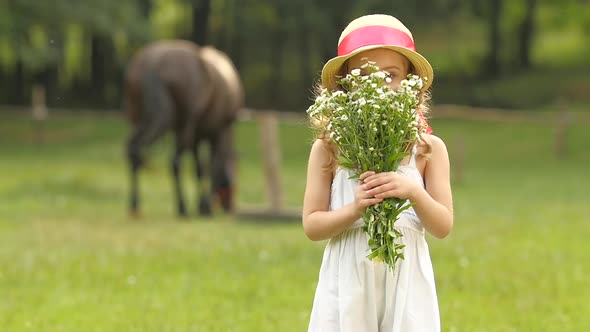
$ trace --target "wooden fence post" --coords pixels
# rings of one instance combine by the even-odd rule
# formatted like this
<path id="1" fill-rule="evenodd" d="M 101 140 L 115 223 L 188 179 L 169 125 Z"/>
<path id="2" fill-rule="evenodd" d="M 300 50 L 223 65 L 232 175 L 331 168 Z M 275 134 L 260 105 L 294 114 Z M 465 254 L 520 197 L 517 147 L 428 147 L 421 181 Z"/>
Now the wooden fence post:
<path id="1" fill-rule="evenodd" d="M 32 116 L 34 124 L 34 139 L 35 143 L 40 144 L 44 143 L 44 127 L 48 114 L 46 103 L 46 95 L 44 86 L 40 85 L 34 85 L 32 91 Z"/>
<path id="2" fill-rule="evenodd" d="M 266 112 L 259 115 L 258 119 L 259 125 L 261 145 L 267 188 L 267 194 L 270 201 L 270 210 L 278 213 L 282 208 L 283 199 L 282 195 L 280 177 L 280 145 L 278 131 L 278 121 L 276 115 L 268 112 Z"/>

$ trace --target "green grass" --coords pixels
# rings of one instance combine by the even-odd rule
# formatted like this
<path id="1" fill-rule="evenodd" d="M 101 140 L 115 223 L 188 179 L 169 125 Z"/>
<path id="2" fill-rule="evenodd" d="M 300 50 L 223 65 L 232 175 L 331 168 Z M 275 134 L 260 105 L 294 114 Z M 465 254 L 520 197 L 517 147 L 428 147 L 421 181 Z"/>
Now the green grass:
<path id="1" fill-rule="evenodd" d="M 217 213 L 214 218 L 179 221 L 174 217 L 168 166 L 169 140 L 152 147 L 149 169 L 142 173 L 143 218 L 139 221 L 126 218 L 127 180 L 122 144 L 126 134 L 125 122 L 117 116 L 52 114 L 46 130 L 47 143 L 39 146 L 32 143 L 30 120 L 14 113 L 0 113 L 0 324 L 2 331 L 297 331 L 306 330 L 324 243 L 307 241 L 298 222 L 253 222 Z M 433 125 L 437 134 L 446 140 L 454 166 L 460 160 L 458 142 L 464 141 L 464 173 L 460 180 L 454 176 L 455 230 L 444 241 L 428 237 L 436 275 L 444 331 L 582 331 L 590 329 L 587 276 L 590 272 L 590 246 L 584 236 L 590 232 L 587 167 L 590 163 L 588 122 L 576 121 L 569 136 L 569 154 L 564 160 L 553 157 L 552 127 L 535 124 L 507 124 L 434 120 Z M 239 207 L 267 206 L 257 126 L 248 122 L 238 126 L 239 179 L 238 202 Z M 281 124 L 282 170 L 286 206 L 301 207 L 310 137 L 304 125 Z M 195 211 L 192 164 L 187 157 L 185 189 L 190 198 L 191 213 Z"/>

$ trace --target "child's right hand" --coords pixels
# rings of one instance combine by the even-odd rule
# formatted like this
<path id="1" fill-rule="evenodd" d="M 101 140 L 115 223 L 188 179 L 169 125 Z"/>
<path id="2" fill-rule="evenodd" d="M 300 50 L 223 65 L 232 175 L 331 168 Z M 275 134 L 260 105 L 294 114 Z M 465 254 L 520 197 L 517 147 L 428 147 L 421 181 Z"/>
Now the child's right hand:
<path id="1" fill-rule="evenodd" d="M 380 203 L 384 199 L 375 197 L 369 195 L 367 190 L 362 189 L 362 185 L 365 179 L 372 175 L 377 174 L 372 171 L 368 171 L 360 175 L 359 180 L 359 184 L 355 191 L 355 202 L 354 200 L 355 207 L 359 214 L 363 213 L 367 207 Z"/>

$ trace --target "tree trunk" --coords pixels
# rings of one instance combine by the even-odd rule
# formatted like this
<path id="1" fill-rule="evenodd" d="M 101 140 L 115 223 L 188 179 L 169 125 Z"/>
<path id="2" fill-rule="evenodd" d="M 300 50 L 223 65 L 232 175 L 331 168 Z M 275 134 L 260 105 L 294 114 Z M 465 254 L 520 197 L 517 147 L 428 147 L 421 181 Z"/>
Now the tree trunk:
<path id="1" fill-rule="evenodd" d="M 271 35 L 270 64 L 271 71 L 270 78 L 268 81 L 269 103 L 268 107 L 276 108 L 281 106 L 280 96 L 281 92 L 283 65 L 283 51 L 285 47 L 285 42 L 288 37 L 288 32 L 283 23 L 288 13 L 287 4 L 285 0 L 279 0 L 275 5 L 278 25 L 269 28 L 273 29 Z"/>
<path id="2" fill-rule="evenodd" d="M 529 69 L 531 66 L 531 58 L 530 54 L 534 32 L 534 20 L 536 5 L 536 0 L 527 0 L 526 4 L 527 8 L 526 14 L 519 28 L 519 44 L 518 59 L 518 63 L 522 69 Z"/>
<path id="3" fill-rule="evenodd" d="M 273 33 L 271 48 L 271 58 L 270 62 L 271 66 L 271 76 L 269 82 L 268 89 L 270 97 L 269 101 L 271 105 L 276 106 L 279 101 L 282 76 L 283 51 L 285 38 L 282 31 L 283 29 L 277 27 Z"/>
<path id="4" fill-rule="evenodd" d="M 191 40 L 200 45 L 205 45 L 208 41 L 207 35 L 208 33 L 208 20 L 209 20 L 211 0 L 194 0 L 192 10 L 192 33 Z"/>
<path id="5" fill-rule="evenodd" d="M 104 96 L 105 77 L 104 52 L 104 44 L 103 39 L 100 35 L 93 34 L 91 37 L 91 85 L 96 95 L 100 98 Z"/>
<path id="6" fill-rule="evenodd" d="M 224 14 L 224 22 L 223 27 L 219 32 L 219 40 L 216 44 L 229 56 L 231 56 L 232 40 L 232 36 L 235 30 L 235 23 L 234 18 L 235 14 L 235 0 L 224 0 L 224 6 L 222 10 Z"/>
<path id="7" fill-rule="evenodd" d="M 145 18 L 149 18 L 151 12 L 152 6 L 151 0 L 139 0 L 139 7 L 141 15 Z"/>
<path id="8" fill-rule="evenodd" d="M 306 8 L 305 3 L 300 3 L 299 8 L 299 20 L 300 24 L 298 33 L 300 49 L 301 73 L 302 91 L 309 91 L 312 87 L 313 83 L 313 71 L 311 63 L 310 50 L 310 45 L 309 41 L 310 37 L 309 29 L 309 25 L 305 19 L 306 15 Z"/>
<path id="9" fill-rule="evenodd" d="M 100 106 L 104 106 L 113 100 L 117 96 L 108 96 L 108 85 L 114 83 L 113 80 L 115 70 L 117 69 L 115 55 L 115 49 L 111 37 L 93 34 L 91 38 L 91 85 L 93 92 L 92 94 L 95 99 L 94 101 Z"/>
<path id="10" fill-rule="evenodd" d="M 242 34 L 243 26 L 243 22 L 242 15 L 240 15 L 240 9 L 244 0 L 234 0 L 233 3 L 232 14 L 233 28 L 231 32 L 231 44 L 229 48 L 231 57 L 238 72 L 240 72 L 242 55 L 243 47 L 243 32 Z"/>
<path id="11" fill-rule="evenodd" d="M 12 73 L 8 72 L 3 68 L 0 67 L 0 100 L 4 101 L 4 103 L 13 104 L 12 97 L 14 95 L 13 88 L 14 82 L 12 82 Z"/>
<path id="12" fill-rule="evenodd" d="M 484 73 L 489 76 L 496 77 L 500 75 L 501 66 L 500 59 L 500 50 L 501 44 L 500 27 L 502 6 L 503 0 L 493 0 L 491 3 L 491 10 L 489 16 L 490 21 L 489 40 L 489 47 L 484 70 Z"/>
<path id="13" fill-rule="evenodd" d="M 14 100 L 15 104 L 19 105 L 23 105 L 26 101 L 25 94 L 25 70 L 23 62 L 19 59 L 16 64 L 16 69 L 14 72 L 14 80 L 12 84 L 14 85 Z"/>
<path id="14" fill-rule="evenodd" d="M 318 50 L 322 65 L 337 54 L 337 43 L 341 32 L 345 27 L 349 20 L 349 14 L 354 4 L 351 0 L 340 0 L 339 2 L 333 1 L 308 1 L 307 7 L 312 3 L 312 10 L 318 12 L 316 17 L 322 17 L 318 20 L 322 20 L 321 29 L 315 27 L 313 33 L 318 35 L 316 39 L 317 41 L 316 49 Z M 316 27 L 318 22 L 313 22 Z"/>
<path id="15" fill-rule="evenodd" d="M 346 27 L 344 26 L 348 23 L 345 12 L 346 3 L 341 3 L 341 12 L 336 12 L 329 16 L 332 23 L 331 25 L 332 29 L 328 30 L 324 35 L 323 40 L 320 40 L 320 46 L 322 63 L 325 63 L 332 58 L 337 55 L 337 44 L 341 31 Z"/>
<path id="16" fill-rule="evenodd" d="M 47 105 L 50 106 L 60 106 L 60 100 L 55 97 L 56 93 L 57 79 L 57 64 L 51 63 L 46 65 L 44 69 L 40 71 L 33 75 L 34 85 L 42 86 L 45 90 Z M 31 93 L 30 91 L 27 93 Z"/>

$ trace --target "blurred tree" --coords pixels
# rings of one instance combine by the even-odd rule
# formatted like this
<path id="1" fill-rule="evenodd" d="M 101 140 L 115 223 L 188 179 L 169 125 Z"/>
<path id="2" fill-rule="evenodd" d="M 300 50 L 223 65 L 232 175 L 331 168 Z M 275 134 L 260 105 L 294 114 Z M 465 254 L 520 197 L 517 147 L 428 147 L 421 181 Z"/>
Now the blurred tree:
<path id="1" fill-rule="evenodd" d="M 520 25 L 518 31 L 519 44 L 518 51 L 518 64 L 521 68 L 526 69 L 531 68 L 531 50 L 534 33 L 534 20 L 537 3 L 537 0 L 526 0 L 526 12 Z"/>
<path id="2" fill-rule="evenodd" d="M 589 0 L 523 0 L 515 1 L 493 0 L 425 0 L 410 2 L 403 0 L 327 0 L 323 1 L 303 0 L 294 1 L 284 0 L 56 0 L 49 1 L 17 0 L 0 0 L 0 98 L 5 102 L 21 104 L 28 103 L 32 83 L 42 82 L 49 87 L 47 99 L 49 103 L 72 106 L 82 103 L 86 106 L 101 107 L 117 105 L 125 63 L 137 48 L 156 38 L 183 38 L 215 46 L 227 52 L 238 68 L 245 82 L 249 106 L 262 108 L 299 109 L 308 103 L 309 91 L 323 64 L 336 54 L 338 35 L 350 20 L 361 15 L 372 13 L 392 14 L 401 20 L 429 46 L 423 49 L 445 68 L 471 74 L 478 71 L 490 78 L 522 68 L 526 69 L 555 55 L 544 52 L 548 48 L 536 42 L 536 38 L 541 41 L 558 39 L 570 48 L 569 57 L 575 60 L 578 45 L 585 47 L 579 40 L 588 39 L 590 27 Z M 448 53 L 459 42 L 452 40 L 454 32 L 466 39 L 465 48 L 454 60 L 448 60 Z M 445 33 L 432 34 L 433 29 L 444 30 L 455 31 L 446 38 Z M 448 72 L 439 69 L 439 78 L 451 78 Z"/>
<path id="3" fill-rule="evenodd" d="M 138 5 L 140 12 L 141 16 L 146 19 L 149 19 L 153 5 L 151 0 L 138 0 Z"/>
<path id="4" fill-rule="evenodd" d="M 4 39 L 14 51 L 16 62 L 1 64 L 3 68 L 15 67 L 13 82 L 19 83 L 16 88 L 16 96 L 26 96 L 32 82 L 44 84 L 48 89 L 48 102 L 56 101 L 55 95 L 57 88 L 57 77 L 61 68 L 65 68 L 64 62 L 68 57 L 64 55 L 64 45 L 68 44 L 65 39 L 68 35 L 67 31 L 72 24 L 79 26 L 91 37 L 94 52 L 103 52 L 100 54 L 94 53 L 91 72 L 99 77 L 93 85 L 104 91 L 104 85 L 108 79 L 101 76 L 104 68 L 112 68 L 110 65 L 99 64 L 101 56 L 104 62 L 120 66 L 120 62 L 115 63 L 112 42 L 113 36 L 118 33 L 124 33 L 136 40 L 146 40 L 148 36 L 147 21 L 139 16 L 136 1 L 103 0 L 99 2 L 91 0 L 70 1 L 66 0 L 41 1 L 19 0 L 9 0 L 0 4 L 0 38 Z M 24 100 L 15 100 L 20 104 Z"/>
<path id="5" fill-rule="evenodd" d="M 337 43 L 341 32 L 349 22 L 355 16 L 354 5 L 356 1 L 350 0 L 333 0 L 329 1 L 320 1 L 315 3 L 318 19 L 312 28 L 314 32 L 319 34 L 315 42 L 319 43 L 320 57 L 323 64 L 336 55 L 337 49 Z"/>
<path id="6" fill-rule="evenodd" d="M 310 11 L 311 7 L 308 2 L 309 1 L 298 1 L 296 11 L 298 26 L 297 37 L 298 40 L 301 78 L 302 91 L 308 91 L 313 84 L 313 69 L 311 61 L 311 45 L 310 38 L 311 32 L 310 30 L 311 22 L 309 22 L 309 18 L 311 15 Z"/>
<path id="7" fill-rule="evenodd" d="M 284 57 L 283 53 L 288 34 L 289 24 L 289 12 L 291 12 L 291 6 L 293 2 L 289 0 L 275 0 L 274 13 L 275 19 L 271 22 L 273 23 L 270 49 L 270 54 L 271 76 L 268 82 L 268 87 L 269 101 L 271 105 L 275 105 L 280 101 L 281 83 L 283 68 L 283 63 Z"/>
<path id="8" fill-rule="evenodd" d="M 153 38 L 158 39 L 167 39 L 182 38 L 190 40 L 192 33 L 192 12 L 193 4 L 192 0 L 153 0 L 150 16 L 150 23 L 154 33 Z"/>
<path id="9" fill-rule="evenodd" d="M 242 58 L 244 33 L 243 29 L 244 25 L 243 20 L 243 15 L 241 15 L 241 9 L 245 4 L 246 0 L 234 0 L 230 2 L 232 7 L 230 19 L 231 19 L 233 29 L 231 31 L 228 38 L 229 42 L 226 49 L 227 49 L 238 71 L 240 72 L 242 68 Z"/>
<path id="10" fill-rule="evenodd" d="M 488 16 L 489 22 L 488 52 L 485 59 L 483 71 L 485 75 L 493 77 L 500 76 L 501 72 L 500 52 L 502 47 L 501 32 L 500 33 L 501 24 L 503 0 L 491 0 Z"/>
<path id="11" fill-rule="evenodd" d="M 94 32 L 91 37 L 91 55 L 90 59 L 91 73 L 91 86 L 93 93 L 89 96 L 96 99 L 97 104 L 106 97 L 109 90 L 107 85 L 117 76 L 116 71 L 122 70 L 122 66 L 117 61 L 112 37 L 99 32 Z"/>
<path id="12" fill-rule="evenodd" d="M 208 37 L 208 26 L 211 9 L 211 0 L 192 0 L 192 29 L 191 40 L 200 45 L 205 45 L 209 42 Z"/>

